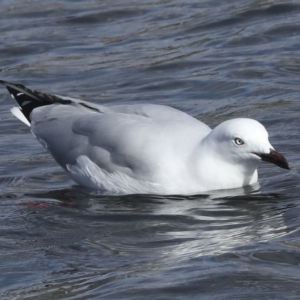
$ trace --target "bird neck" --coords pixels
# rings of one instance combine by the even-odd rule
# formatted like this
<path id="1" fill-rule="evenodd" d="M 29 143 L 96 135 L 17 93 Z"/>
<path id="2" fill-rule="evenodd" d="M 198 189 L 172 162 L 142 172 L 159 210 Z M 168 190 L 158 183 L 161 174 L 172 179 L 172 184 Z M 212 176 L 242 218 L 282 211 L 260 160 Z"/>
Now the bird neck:
<path id="1" fill-rule="evenodd" d="M 193 157 L 193 161 L 195 173 L 195 178 L 199 178 L 199 184 L 208 187 L 209 190 L 236 188 L 248 185 L 257 182 L 257 172 L 258 162 L 254 161 L 238 161 L 240 160 L 232 161 L 226 158 L 225 154 L 222 151 L 222 149 L 218 149 L 216 144 L 204 139 L 200 144 Z"/>

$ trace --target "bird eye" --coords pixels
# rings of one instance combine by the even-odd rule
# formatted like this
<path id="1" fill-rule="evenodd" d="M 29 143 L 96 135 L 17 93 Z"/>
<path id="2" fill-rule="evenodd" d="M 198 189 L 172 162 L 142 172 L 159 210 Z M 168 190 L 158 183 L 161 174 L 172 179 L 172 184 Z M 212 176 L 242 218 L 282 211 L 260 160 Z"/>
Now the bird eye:
<path id="1" fill-rule="evenodd" d="M 239 146 L 244 144 L 244 141 L 243 140 L 239 138 L 235 138 L 234 140 L 235 144 Z"/>

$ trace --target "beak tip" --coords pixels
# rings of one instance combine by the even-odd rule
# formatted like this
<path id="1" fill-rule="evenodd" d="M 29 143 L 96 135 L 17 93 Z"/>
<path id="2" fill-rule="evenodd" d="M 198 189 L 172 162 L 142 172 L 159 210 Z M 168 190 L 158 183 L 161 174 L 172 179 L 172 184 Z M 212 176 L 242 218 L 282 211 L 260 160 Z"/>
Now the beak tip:
<path id="1" fill-rule="evenodd" d="M 256 154 L 264 161 L 269 162 L 274 164 L 280 167 L 281 168 L 288 170 L 290 170 L 290 167 L 287 161 L 283 155 L 276 151 L 272 149 L 271 148 L 270 153 L 266 154 Z"/>
<path id="2" fill-rule="evenodd" d="M 278 164 L 279 167 L 287 170 L 290 170 L 290 166 L 287 164 L 282 164 L 280 165 Z"/>

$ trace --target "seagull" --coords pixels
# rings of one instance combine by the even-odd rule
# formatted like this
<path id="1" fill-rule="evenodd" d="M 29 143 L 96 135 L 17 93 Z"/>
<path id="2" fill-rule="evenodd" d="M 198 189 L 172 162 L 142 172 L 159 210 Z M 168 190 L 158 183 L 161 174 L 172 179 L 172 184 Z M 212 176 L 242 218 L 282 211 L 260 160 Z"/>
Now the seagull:
<path id="1" fill-rule="evenodd" d="M 225 121 L 213 129 L 188 114 L 168 106 L 149 104 L 117 105 L 104 106 L 69 97 L 45 93 L 27 88 L 20 84 L 15 84 L 0 80 L 19 105 L 10 109 L 13 115 L 28 126 L 35 137 L 51 154 L 56 161 L 78 185 L 114 194 L 194 194 L 217 190 L 238 188 L 254 184 L 258 181 L 257 168 L 262 160 L 289 170 L 290 168 L 284 156 L 275 150 L 268 140 L 268 134 L 264 126 L 256 120 L 245 118 L 238 118 Z"/>

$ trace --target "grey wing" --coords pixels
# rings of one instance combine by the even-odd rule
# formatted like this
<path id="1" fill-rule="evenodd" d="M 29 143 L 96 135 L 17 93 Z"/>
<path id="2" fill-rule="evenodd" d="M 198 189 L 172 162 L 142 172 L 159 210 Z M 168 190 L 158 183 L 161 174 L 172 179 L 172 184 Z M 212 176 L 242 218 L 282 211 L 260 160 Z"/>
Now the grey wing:
<path id="1" fill-rule="evenodd" d="M 207 125 L 194 118 L 188 114 L 184 112 L 174 108 L 168 106 L 153 104 L 141 104 L 119 105 L 110 105 L 106 106 L 80 100 L 68 97 L 58 96 L 63 99 L 69 100 L 83 104 L 83 103 L 89 107 L 93 107 L 104 113 L 120 113 L 125 114 L 136 115 L 153 118 L 154 119 L 164 119 L 180 121 L 181 120 L 186 123 L 194 124 L 196 126 L 201 126 L 205 130 L 211 130 Z"/>
<path id="2" fill-rule="evenodd" d="M 59 164 L 65 168 L 69 164 L 73 164 L 80 155 L 84 155 L 88 157 L 99 166 L 112 173 L 116 168 L 123 167 L 134 168 L 133 164 L 138 163 L 137 157 L 141 157 L 144 148 L 149 152 L 153 144 L 158 142 L 158 137 L 155 138 L 155 128 L 160 125 L 152 119 L 142 116 L 125 114 L 108 111 L 104 113 L 85 108 L 80 104 L 64 105 L 54 104 L 49 106 L 37 108 L 32 112 L 32 119 L 31 128 L 32 132 L 41 143 L 48 149 Z"/>
<path id="3" fill-rule="evenodd" d="M 52 155 L 59 164 L 65 169 L 67 164 L 73 163 L 82 151 L 86 141 L 85 137 L 74 133 L 72 128 L 75 121 L 79 118 L 83 116 L 84 112 L 73 105 L 64 106 L 57 104 L 40 107 L 33 110 L 31 114 L 32 121 L 31 122 L 31 131 L 33 134 L 39 141 Z"/>
<path id="4" fill-rule="evenodd" d="M 51 153 L 60 165 L 65 168 L 75 162 L 79 156 L 84 155 L 106 171 L 112 171 L 123 169 L 143 172 L 143 167 L 156 169 L 155 164 L 160 166 L 169 161 L 169 166 L 174 165 L 172 158 L 184 157 L 205 136 L 211 131 L 208 127 L 185 113 L 172 108 L 160 105 L 145 104 L 129 105 L 115 105 L 108 107 L 76 99 L 48 94 L 29 89 L 22 85 L 9 83 L 0 80 L 0 83 L 5 85 L 20 107 L 12 111 L 14 115 L 29 126 L 36 137 Z"/>
<path id="5" fill-rule="evenodd" d="M 109 172 L 120 171 L 129 175 L 135 174 L 139 176 L 150 174 L 152 169 L 155 170 L 157 165 L 162 165 L 174 151 L 185 153 L 211 130 L 202 127 L 202 123 L 192 118 L 188 119 L 184 122 L 175 118 L 171 119 L 155 118 L 134 114 L 118 113 L 112 109 L 102 113 L 99 105 L 97 111 L 75 103 L 70 105 L 55 104 L 35 109 L 32 114 L 32 132 L 43 145 L 48 149 L 59 164 L 66 169 L 68 165 L 73 165 L 78 157 L 82 155 L 86 156 L 101 168 Z"/>

